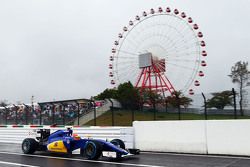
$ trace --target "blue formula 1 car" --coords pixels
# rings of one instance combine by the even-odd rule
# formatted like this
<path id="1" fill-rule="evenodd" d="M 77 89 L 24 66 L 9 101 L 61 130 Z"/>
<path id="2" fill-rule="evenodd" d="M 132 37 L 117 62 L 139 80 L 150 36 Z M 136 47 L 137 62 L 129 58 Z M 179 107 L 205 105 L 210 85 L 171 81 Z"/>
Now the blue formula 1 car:
<path id="1" fill-rule="evenodd" d="M 136 149 L 125 149 L 125 145 L 123 141 L 119 139 L 114 139 L 109 142 L 104 140 L 96 139 L 89 139 L 82 138 L 76 134 L 74 134 L 72 129 L 68 128 L 67 130 L 58 130 L 53 133 L 50 133 L 50 129 L 39 129 L 36 133 L 40 136 L 35 138 L 27 138 L 23 140 L 22 145 L 22 149 L 23 153 L 27 154 L 31 154 L 37 151 L 47 151 L 52 152 L 63 153 L 71 155 L 74 150 L 80 149 L 80 154 L 85 157 L 91 160 L 95 160 L 102 156 L 113 157 L 111 158 L 119 159 L 124 156 L 128 155 L 139 154 L 140 150 Z"/>

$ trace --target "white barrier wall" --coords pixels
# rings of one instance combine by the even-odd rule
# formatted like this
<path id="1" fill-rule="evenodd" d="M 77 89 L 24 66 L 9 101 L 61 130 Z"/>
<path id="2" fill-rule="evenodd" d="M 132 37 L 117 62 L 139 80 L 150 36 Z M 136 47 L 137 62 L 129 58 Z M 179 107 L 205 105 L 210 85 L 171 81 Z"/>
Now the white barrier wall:
<path id="1" fill-rule="evenodd" d="M 193 153 L 198 153 L 203 154 L 207 153 L 206 144 L 205 125 L 205 121 L 147 121 L 139 122 L 135 121 L 133 124 L 135 133 L 135 147 L 144 151 L 151 151 L 170 152 Z"/>
<path id="2" fill-rule="evenodd" d="M 212 121 L 207 121 L 207 140 L 208 154 L 220 154 L 235 155 L 239 155 L 250 156 L 250 120 L 223 120 L 225 121 L 217 120 L 210 120 Z"/>
<path id="3" fill-rule="evenodd" d="M 76 133 L 80 136 L 84 138 L 91 138 L 100 139 L 107 140 L 105 139 L 111 140 L 116 138 L 120 139 L 124 141 L 127 148 L 133 148 L 134 146 L 134 137 L 133 128 L 131 127 L 89 127 L 83 128 L 85 127 L 81 127 L 79 128 L 73 128 L 74 133 Z M 26 138 L 30 136 L 33 136 L 34 132 L 34 131 L 39 128 L 30 128 L 29 126 L 26 126 L 22 127 L 14 127 L 16 128 L 10 127 L 6 127 L 0 128 L 0 142 L 11 143 L 20 143 Z M 51 129 L 51 132 L 53 132 L 60 129 L 67 129 L 65 128 L 60 128 L 42 127 L 45 128 Z"/>
<path id="4" fill-rule="evenodd" d="M 175 152 L 182 153 L 216 154 L 233 155 L 237 155 L 250 156 L 250 120 L 209 120 L 207 121 L 154 121 L 134 122 L 135 140 L 135 147 L 145 151 Z"/>

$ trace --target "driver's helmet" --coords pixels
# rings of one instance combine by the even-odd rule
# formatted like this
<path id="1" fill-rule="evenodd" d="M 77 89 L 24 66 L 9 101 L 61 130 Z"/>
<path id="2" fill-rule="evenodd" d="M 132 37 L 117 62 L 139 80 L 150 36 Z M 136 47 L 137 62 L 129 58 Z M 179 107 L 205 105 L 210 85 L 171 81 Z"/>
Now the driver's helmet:
<path id="1" fill-rule="evenodd" d="M 81 138 L 78 134 L 75 133 L 71 136 L 75 139 L 73 140 L 80 140 Z"/>

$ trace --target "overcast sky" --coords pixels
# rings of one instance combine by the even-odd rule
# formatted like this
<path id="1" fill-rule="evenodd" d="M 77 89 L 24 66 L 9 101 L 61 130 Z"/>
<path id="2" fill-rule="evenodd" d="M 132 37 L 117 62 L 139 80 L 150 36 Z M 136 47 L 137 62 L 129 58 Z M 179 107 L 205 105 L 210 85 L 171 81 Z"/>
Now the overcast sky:
<path id="1" fill-rule="evenodd" d="M 13 103 L 20 101 L 28 103 L 34 94 L 36 101 L 60 100 L 74 98 L 88 98 L 102 91 L 110 85 L 108 74 L 108 68 L 110 52 L 114 41 L 124 25 L 136 15 L 151 8 L 166 7 L 177 8 L 193 18 L 200 26 L 207 44 L 207 49 L 208 55 L 207 60 L 208 66 L 206 71 L 206 77 L 203 79 L 201 89 L 204 92 L 211 92 L 233 88 L 228 76 L 231 67 L 237 60 L 250 61 L 250 1 L 246 0 L 205 0 L 167 0 L 93 0 L 72 0 L 68 1 L 60 0 L 0 0 L 0 100 L 5 99 Z"/>

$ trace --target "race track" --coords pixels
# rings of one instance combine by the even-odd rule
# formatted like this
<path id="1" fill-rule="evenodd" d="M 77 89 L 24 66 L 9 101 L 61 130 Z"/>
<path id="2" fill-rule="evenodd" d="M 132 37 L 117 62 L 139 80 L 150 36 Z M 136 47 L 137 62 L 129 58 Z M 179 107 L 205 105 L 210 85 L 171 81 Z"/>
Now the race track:
<path id="1" fill-rule="evenodd" d="M 111 161 L 106 158 L 102 158 L 97 161 L 88 160 L 78 155 L 73 155 L 72 158 L 68 158 L 67 156 L 59 154 L 54 154 L 41 152 L 37 152 L 33 155 L 26 155 L 22 154 L 20 144 L 6 144 L 0 143 L 0 167 L 83 167 L 81 166 L 89 167 L 87 166 L 96 167 L 124 167 L 128 166 L 135 167 L 152 167 L 150 166 L 159 167 L 163 166 L 166 167 L 250 167 L 250 157 L 242 157 L 220 156 L 194 155 L 184 154 L 160 153 L 152 153 L 144 152 L 139 155 L 131 157 L 127 157 L 120 161 L 119 162 Z"/>

